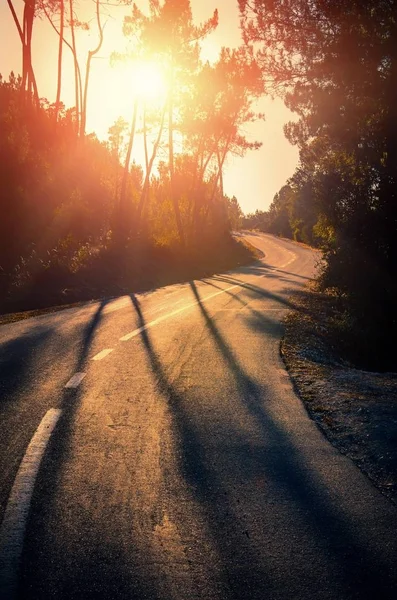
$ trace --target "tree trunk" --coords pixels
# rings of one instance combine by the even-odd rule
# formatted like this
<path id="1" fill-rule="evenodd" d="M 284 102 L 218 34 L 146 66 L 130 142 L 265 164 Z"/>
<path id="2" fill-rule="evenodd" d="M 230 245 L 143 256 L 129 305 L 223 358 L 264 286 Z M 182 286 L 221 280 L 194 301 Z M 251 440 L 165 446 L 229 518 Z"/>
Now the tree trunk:
<path id="1" fill-rule="evenodd" d="M 55 104 L 56 108 L 56 123 L 58 120 L 59 113 L 60 107 L 61 89 L 62 83 L 62 57 L 63 49 L 64 27 L 64 0 L 60 0 L 60 30 L 59 34 L 58 57 L 58 64 L 57 85 L 56 100 Z"/>
<path id="2" fill-rule="evenodd" d="M 131 157 L 135 133 L 138 108 L 138 103 L 135 99 L 133 110 L 131 129 L 126 157 L 123 174 L 119 202 L 119 213 L 117 221 L 117 234 L 118 240 L 121 244 L 125 242 L 127 237 L 128 219 L 126 208 L 126 195 L 130 161 Z"/>
<path id="3" fill-rule="evenodd" d="M 25 3 L 23 15 L 23 26 L 22 33 L 23 55 L 22 78 L 22 89 L 28 92 L 28 100 L 31 101 L 33 94 L 34 101 L 38 106 L 39 99 L 36 82 L 33 71 L 31 57 L 31 48 L 32 34 L 35 11 L 35 0 L 25 0 Z M 12 4 L 8 4 L 14 16 L 15 11 L 13 9 Z M 20 27 L 18 29 L 20 33 Z"/>
<path id="4" fill-rule="evenodd" d="M 224 196 L 223 174 L 223 166 L 225 158 L 225 156 L 222 163 L 219 150 L 218 148 L 217 153 L 218 168 L 219 176 L 219 180 L 220 194 L 222 199 Z"/>
<path id="5" fill-rule="evenodd" d="M 223 196 L 223 168 L 227 153 L 229 151 L 230 137 L 229 137 L 224 147 L 222 156 L 218 147 L 216 151 L 218 163 L 218 170 L 211 196 L 210 203 L 211 205 L 215 197 L 216 190 L 218 186 L 218 182 L 221 182 L 221 190 Z"/>
<path id="6" fill-rule="evenodd" d="M 218 160 L 218 170 L 217 174 L 212 191 L 210 199 L 207 205 L 201 225 L 204 227 L 207 219 L 210 206 L 213 205 L 217 188 L 218 188 L 218 183 L 222 177 L 222 192 L 223 190 L 223 179 L 222 172 L 224 164 L 227 154 L 229 150 L 231 140 L 231 136 L 229 136 L 225 144 L 222 154 L 221 154 L 218 146 L 216 152 Z"/>
<path id="7" fill-rule="evenodd" d="M 81 83 L 80 73 L 77 55 L 75 35 L 74 17 L 73 4 L 73 0 L 69 0 L 70 18 L 70 23 L 72 43 L 72 49 L 74 65 L 75 94 L 76 120 L 76 135 L 79 131 L 80 117 L 80 105 Z"/>
<path id="8" fill-rule="evenodd" d="M 90 71 L 91 63 L 92 59 L 99 51 L 102 45 L 103 41 L 103 28 L 101 23 L 99 7 L 100 7 L 100 1 L 96 0 L 96 12 L 97 22 L 99 33 L 99 41 L 97 47 L 93 50 L 88 52 L 85 77 L 84 92 L 82 103 L 81 118 L 81 128 L 80 133 L 83 138 L 85 134 L 87 111 L 88 87 Z"/>
<path id="9" fill-rule="evenodd" d="M 148 170 L 149 163 L 148 156 L 148 152 L 147 135 L 147 131 L 146 110 L 146 102 L 144 102 L 143 109 L 143 127 L 144 145 L 145 161 L 145 165 L 146 173 Z"/>
<path id="10" fill-rule="evenodd" d="M 170 191 L 176 219 L 177 229 L 180 240 L 181 246 L 185 247 L 185 242 L 178 200 L 176 197 L 175 184 L 174 159 L 173 136 L 173 84 L 171 76 L 170 90 L 168 103 L 169 105 L 168 109 L 169 133 L 169 161 L 170 183 Z"/>
<path id="11" fill-rule="evenodd" d="M 141 194 L 140 199 L 137 210 L 136 219 L 136 228 L 139 232 L 141 216 L 144 209 L 147 196 L 149 191 L 150 177 L 152 169 L 157 153 L 160 143 L 164 127 L 166 111 L 166 104 L 163 109 L 159 131 L 153 149 L 151 157 L 146 170 L 145 179 Z"/>
<path id="12" fill-rule="evenodd" d="M 63 43 L 71 50 L 73 57 L 75 68 L 75 78 L 77 70 L 77 86 L 76 101 L 77 103 L 76 108 L 77 118 L 79 117 L 77 105 L 82 106 L 82 87 L 81 72 L 77 57 L 76 49 L 63 37 Z M 60 37 L 60 32 L 54 24 L 50 16 L 46 10 L 44 5 L 43 10 L 46 17 L 51 26 L 57 34 Z M 77 133 L 79 131 L 77 126 Z"/>
<path id="13" fill-rule="evenodd" d="M 215 152 L 215 147 L 217 147 L 219 143 L 220 138 L 218 137 L 214 143 L 213 149 L 209 152 L 207 157 L 204 162 L 204 155 L 202 156 L 200 171 L 197 183 L 197 186 L 194 192 L 195 203 L 192 217 L 191 226 L 191 234 L 194 239 L 197 236 L 199 227 L 200 213 L 200 188 L 204 179 L 206 170 Z"/>
<path id="14" fill-rule="evenodd" d="M 11 0 L 7 0 L 14 21 L 17 28 L 18 32 L 22 45 L 23 67 L 22 71 L 23 73 L 23 82 L 22 89 L 26 90 L 26 83 L 29 76 L 33 90 L 34 99 L 37 105 L 39 104 L 39 96 L 35 77 L 31 60 L 29 60 L 30 53 L 26 47 L 25 30 L 26 32 L 25 21 L 25 9 L 27 9 L 26 4 L 25 5 L 23 20 L 23 31 L 22 29 L 17 16 L 13 5 Z M 33 19 L 34 17 L 34 5 L 33 7 Z"/>

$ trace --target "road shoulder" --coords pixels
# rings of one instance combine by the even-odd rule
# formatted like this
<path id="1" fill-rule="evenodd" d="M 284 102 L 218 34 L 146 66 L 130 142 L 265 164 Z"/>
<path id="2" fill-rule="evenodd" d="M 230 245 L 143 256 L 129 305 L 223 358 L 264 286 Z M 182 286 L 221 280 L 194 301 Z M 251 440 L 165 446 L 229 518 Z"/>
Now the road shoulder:
<path id="1" fill-rule="evenodd" d="M 294 385 L 310 416 L 317 424 L 332 444 L 341 452 L 353 460 L 383 494 L 397 504 L 397 373 L 375 373 L 356 369 L 341 359 L 331 345 L 327 322 L 331 308 L 329 300 L 326 296 L 317 292 L 313 286 L 304 293 L 294 297 L 295 310 L 288 314 L 285 323 L 285 334 L 281 344 L 281 353 Z"/>

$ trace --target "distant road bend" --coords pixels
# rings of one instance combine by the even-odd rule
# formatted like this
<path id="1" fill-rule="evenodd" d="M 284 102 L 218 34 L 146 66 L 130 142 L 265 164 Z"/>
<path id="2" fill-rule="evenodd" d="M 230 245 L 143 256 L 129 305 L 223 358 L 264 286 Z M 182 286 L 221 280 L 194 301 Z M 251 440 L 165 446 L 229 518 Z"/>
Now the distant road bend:
<path id="1" fill-rule="evenodd" d="M 376 600 L 397 598 L 396 507 L 383 497 L 351 462 L 332 447 L 309 418 L 295 394 L 278 351 L 291 292 L 302 288 L 315 271 L 315 253 L 301 246 L 261 234 L 252 234 L 245 237 L 266 254 L 256 265 L 202 280 L 56 312 L 0 327 L 0 597 L 5 599 L 252 600 Z"/>

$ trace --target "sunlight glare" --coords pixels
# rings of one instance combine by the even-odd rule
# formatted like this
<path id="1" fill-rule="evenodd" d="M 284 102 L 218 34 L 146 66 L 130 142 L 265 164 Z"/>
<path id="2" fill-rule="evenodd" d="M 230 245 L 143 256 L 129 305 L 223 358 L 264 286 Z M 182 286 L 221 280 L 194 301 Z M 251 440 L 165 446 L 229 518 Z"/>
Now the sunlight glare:
<path id="1" fill-rule="evenodd" d="M 134 95 L 136 95 L 146 102 L 155 102 L 164 100 L 167 92 L 167 85 L 163 70 L 161 68 L 156 62 L 142 62 L 144 61 L 135 63 L 133 70 L 132 82 Z"/>

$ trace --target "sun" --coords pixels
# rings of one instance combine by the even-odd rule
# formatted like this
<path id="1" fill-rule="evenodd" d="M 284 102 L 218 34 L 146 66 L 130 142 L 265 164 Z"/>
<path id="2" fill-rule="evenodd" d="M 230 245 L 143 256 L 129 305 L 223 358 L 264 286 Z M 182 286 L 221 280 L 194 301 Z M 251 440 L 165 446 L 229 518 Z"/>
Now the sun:
<path id="1" fill-rule="evenodd" d="M 126 60 L 107 66 L 99 63 L 94 65 L 91 76 L 89 99 L 90 103 L 89 116 L 89 127 L 96 131 L 99 136 L 106 137 L 109 126 L 117 120 L 120 116 L 130 122 L 136 100 L 142 109 L 144 105 L 147 110 L 160 110 L 167 100 L 169 88 L 166 71 L 160 63 L 153 61 L 135 60 L 134 62 Z M 100 98 L 100 103 L 96 100 Z"/>
<path id="2" fill-rule="evenodd" d="M 137 61 L 132 68 L 132 83 L 134 95 L 146 102 L 155 103 L 163 101 L 167 93 L 167 81 L 163 70 L 159 64 L 155 62 Z"/>

